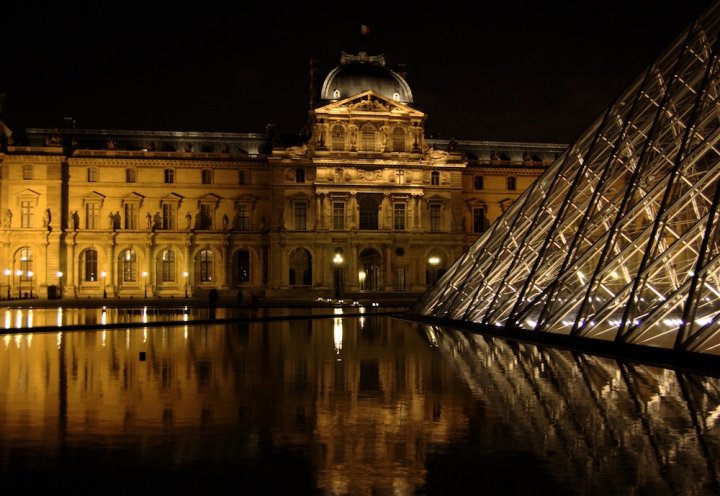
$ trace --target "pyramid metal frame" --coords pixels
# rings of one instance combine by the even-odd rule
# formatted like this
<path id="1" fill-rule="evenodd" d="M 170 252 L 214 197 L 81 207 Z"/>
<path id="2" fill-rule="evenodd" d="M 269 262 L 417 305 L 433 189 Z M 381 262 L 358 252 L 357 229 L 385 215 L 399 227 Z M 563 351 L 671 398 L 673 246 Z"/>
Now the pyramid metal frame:
<path id="1" fill-rule="evenodd" d="M 715 2 L 632 84 L 616 100 L 453 265 L 439 281 L 422 296 L 410 312 L 420 315 L 511 329 L 519 329 L 720 355 L 720 73 L 718 59 L 720 3 Z"/>

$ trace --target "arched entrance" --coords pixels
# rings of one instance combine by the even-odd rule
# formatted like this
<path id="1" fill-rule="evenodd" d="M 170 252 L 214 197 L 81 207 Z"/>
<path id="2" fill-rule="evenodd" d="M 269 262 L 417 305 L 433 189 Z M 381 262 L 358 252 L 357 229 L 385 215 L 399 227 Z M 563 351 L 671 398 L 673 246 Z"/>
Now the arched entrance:
<path id="1" fill-rule="evenodd" d="M 302 285 L 307 286 L 312 286 L 312 258 L 309 252 L 303 248 L 299 248 L 291 253 L 289 263 L 289 284 L 292 286 Z"/>
<path id="2" fill-rule="evenodd" d="M 366 248 L 360 252 L 358 262 L 358 277 L 361 290 L 370 291 L 378 291 L 381 287 L 381 278 L 382 258 L 380 254 L 377 250 L 370 248 Z"/>

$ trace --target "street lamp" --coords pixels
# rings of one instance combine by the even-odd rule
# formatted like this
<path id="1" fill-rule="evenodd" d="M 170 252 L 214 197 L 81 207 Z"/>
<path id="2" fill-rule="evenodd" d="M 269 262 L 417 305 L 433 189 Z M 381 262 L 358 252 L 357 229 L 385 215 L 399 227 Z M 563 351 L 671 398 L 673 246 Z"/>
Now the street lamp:
<path id="1" fill-rule="evenodd" d="M 107 298 L 106 287 L 106 277 L 107 273 L 104 271 L 102 271 L 101 274 L 102 279 L 103 283 L 103 298 L 105 299 Z"/>
<path id="2" fill-rule="evenodd" d="M 4 271 L 5 276 L 6 274 L 7 282 L 7 298 L 9 301 L 11 296 L 10 293 L 10 276 L 12 272 L 11 269 L 7 268 Z"/>
<path id="3" fill-rule="evenodd" d="M 183 275 L 185 282 L 185 298 L 189 297 L 188 296 L 188 272 L 184 270 Z"/>
<path id="4" fill-rule="evenodd" d="M 334 257 L 332 261 L 335 267 L 334 273 L 335 293 L 336 300 L 340 300 L 341 296 L 342 276 L 342 272 L 341 266 L 344 260 L 343 256 L 340 252 L 336 252 Z"/>
<path id="5" fill-rule="evenodd" d="M 57 275 L 58 279 L 58 286 L 59 292 L 60 294 L 56 296 L 59 298 L 60 298 L 62 294 L 63 290 L 62 283 L 63 272 L 62 271 L 58 271 L 56 275 Z"/>
<path id="6" fill-rule="evenodd" d="M 30 299 L 32 299 L 33 295 L 33 277 L 34 273 L 32 271 L 28 271 L 27 274 L 29 278 L 30 282 Z"/>
<path id="7" fill-rule="evenodd" d="M 144 271 L 143 270 L 142 275 L 144 279 L 144 297 L 147 298 L 147 279 L 148 273 Z"/>
<path id="8" fill-rule="evenodd" d="M 17 269 L 15 273 L 15 274 L 18 278 L 18 297 L 20 300 L 21 296 L 21 282 L 19 279 L 22 275 L 22 270 L 18 269 Z"/>

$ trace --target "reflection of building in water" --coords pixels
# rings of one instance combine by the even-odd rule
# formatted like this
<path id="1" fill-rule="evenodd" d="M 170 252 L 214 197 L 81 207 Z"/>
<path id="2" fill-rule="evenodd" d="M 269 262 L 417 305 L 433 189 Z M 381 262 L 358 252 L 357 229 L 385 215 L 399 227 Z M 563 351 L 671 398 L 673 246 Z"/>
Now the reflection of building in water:
<path id="1" fill-rule="evenodd" d="M 506 425 L 499 439 L 496 432 L 485 431 L 477 439 L 491 447 L 504 443 L 521 443 L 529 453 L 554 453 L 553 457 L 564 462 L 547 465 L 555 478 L 566 482 L 579 494 L 717 494 L 720 488 L 720 380 L 641 365 L 626 364 L 602 357 L 582 355 L 551 348 L 546 349 L 476 334 L 425 326 L 428 336 L 436 342 L 477 397 L 488 403 L 505 418 L 516 420 Z"/>
<path id="2" fill-rule="evenodd" d="M 313 468 L 312 480 L 324 494 L 411 494 L 426 487 L 444 460 L 455 460 L 452 450 L 464 445 L 483 455 L 513 452 L 526 454 L 547 469 L 547 478 L 583 494 L 700 494 L 720 487 L 720 380 L 526 345 L 367 315 L 363 319 L 352 317 L 209 326 L 170 327 L 110 331 L 4 335 L 0 341 L 0 463 L 42 445 L 52 457 L 83 451 L 91 444 L 111 443 L 96 456 L 113 464 L 120 438 L 143 448 L 132 452 L 140 466 L 157 466 L 160 452 L 164 462 L 246 464 L 248 460 L 265 461 L 276 452 L 299 453 Z M 172 432 L 172 447 L 165 446 L 167 432 Z"/>

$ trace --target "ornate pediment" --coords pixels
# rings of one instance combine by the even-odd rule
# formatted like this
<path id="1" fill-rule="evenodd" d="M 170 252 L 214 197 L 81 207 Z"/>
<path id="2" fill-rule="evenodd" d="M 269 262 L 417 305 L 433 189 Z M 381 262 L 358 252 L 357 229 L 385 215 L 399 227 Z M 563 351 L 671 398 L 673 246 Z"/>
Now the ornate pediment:
<path id="1" fill-rule="evenodd" d="M 315 115 L 318 116 L 325 114 L 344 114 L 360 112 L 377 113 L 387 113 L 405 115 L 422 118 L 425 114 L 412 108 L 369 90 L 359 94 L 315 109 Z"/>

